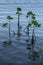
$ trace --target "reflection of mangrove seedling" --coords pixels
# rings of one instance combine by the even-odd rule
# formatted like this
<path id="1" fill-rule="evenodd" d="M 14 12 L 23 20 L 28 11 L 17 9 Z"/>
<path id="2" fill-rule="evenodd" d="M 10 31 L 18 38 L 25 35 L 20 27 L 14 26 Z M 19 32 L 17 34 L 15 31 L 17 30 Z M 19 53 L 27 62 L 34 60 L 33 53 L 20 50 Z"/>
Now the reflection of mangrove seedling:
<path id="1" fill-rule="evenodd" d="M 43 60 L 43 48 L 40 48 L 39 50 L 40 58 L 42 58 Z"/>
<path id="2" fill-rule="evenodd" d="M 31 46 L 30 45 L 26 48 L 29 50 L 31 50 Z"/>
<path id="3" fill-rule="evenodd" d="M 9 28 L 8 31 L 9 29 L 9 41 L 7 42 L 7 41 L 3 43 L 7 44 L 6 43 L 11 43 L 11 37 L 10 30 L 11 32 L 10 25 L 11 27 L 10 22 L 10 20 L 13 20 L 13 17 L 9 16 L 7 16 L 8 22 L 9 23 L 5 23 L 4 22 L 3 27 L 6 27 L 8 24 Z"/>
<path id="4" fill-rule="evenodd" d="M 22 26 L 20 26 L 20 15 L 22 15 L 21 10 L 22 12 L 21 8 L 17 8 L 17 12 L 16 13 L 18 16 L 18 26 L 17 24 L 18 28 L 18 32 L 17 33 L 18 37 L 21 35 L 20 30 L 21 32 Z"/>
<path id="5" fill-rule="evenodd" d="M 31 49 L 31 44 L 29 44 L 31 43 L 27 44 L 27 50 L 31 50 L 32 48 Z"/>
<path id="6" fill-rule="evenodd" d="M 40 59 L 40 56 L 39 51 L 33 51 L 29 56 L 28 58 L 34 61 L 38 59 L 39 57 Z"/>
<path id="7" fill-rule="evenodd" d="M 43 58 L 42 55 L 43 57 L 43 48 L 41 49 L 38 50 L 40 51 L 33 51 L 32 49 L 31 53 L 28 54 L 28 58 L 34 61 L 40 58 Z M 30 48 L 30 50 L 31 50 L 31 49 Z"/>
<path id="8" fill-rule="evenodd" d="M 2 47 L 12 46 L 11 42 L 7 41 L 4 41 L 2 45 L 4 46 Z"/>
<path id="9" fill-rule="evenodd" d="M 38 59 L 39 59 L 41 54 L 40 55 L 40 50 L 38 51 L 34 51 L 34 50 L 33 46 L 32 49 L 30 46 L 30 49 L 27 49 L 30 51 L 28 55 L 28 58 L 34 61 Z"/>
<path id="10" fill-rule="evenodd" d="M 28 55 L 28 58 L 34 61 L 40 58 L 42 58 L 43 59 L 42 55 L 43 57 L 43 48 L 42 48 L 37 51 L 36 52 L 32 46 L 32 48 L 30 47 L 26 48 L 30 51 Z"/>

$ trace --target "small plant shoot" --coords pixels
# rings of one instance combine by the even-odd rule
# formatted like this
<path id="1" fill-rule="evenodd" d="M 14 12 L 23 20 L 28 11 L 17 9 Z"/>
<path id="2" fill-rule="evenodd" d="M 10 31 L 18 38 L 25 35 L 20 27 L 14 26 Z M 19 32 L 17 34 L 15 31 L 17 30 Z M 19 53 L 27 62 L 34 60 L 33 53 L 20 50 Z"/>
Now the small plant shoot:
<path id="1" fill-rule="evenodd" d="M 20 15 L 22 15 L 21 10 L 22 12 L 22 9 L 18 7 L 17 10 L 16 14 L 18 15 L 18 26 L 17 24 L 18 28 L 17 34 L 19 38 L 21 34 L 20 32 L 22 28 L 22 26 L 20 26 Z"/>
<path id="2" fill-rule="evenodd" d="M 9 16 L 7 16 L 8 22 L 9 23 L 3 23 L 3 27 L 6 27 L 8 24 L 9 28 L 8 26 L 9 34 L 9 40 L 4 42 L 6 44 L 7 43 L 11 43 L 11 39 L 10 30 L 11 32 L 10 25 L 11 27 L 10 23 L 12 22 L 9 21 L 13 20 L 13 17 Z"/>

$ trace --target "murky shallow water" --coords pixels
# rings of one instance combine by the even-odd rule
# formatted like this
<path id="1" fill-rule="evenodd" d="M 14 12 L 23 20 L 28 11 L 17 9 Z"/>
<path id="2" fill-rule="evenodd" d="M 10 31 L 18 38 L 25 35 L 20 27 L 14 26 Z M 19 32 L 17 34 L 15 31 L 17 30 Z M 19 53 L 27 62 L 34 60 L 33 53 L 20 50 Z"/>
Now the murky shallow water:
<path id="1" fill-rule="evenodd" d="M 32 65 L 37 65 L 35 64 L 40 65 L 42 64 L 43 65 L 43 56 L 42 54 L 42 58 L 38 58 L 38 59 L 34 61 L 28 58 L 29 57 L 28 53 L 29 55 L 30 50 L 27 49 L 28 46 L 26 45 L 31 43 L 27 42 L 26 41 L 27 38 L 26 35 L 21 37 L 20 40 L 17 40 L 17 36 L 15 37 L 16 36 L 12 37 L 12 43 L 9 45 L 5 47 L 3 45 L 3 41 L 8 39 L 8 33 L 5 31 L 2 32 L 4 33 L 0 33 L 1 37 L 0 35 L 0 64 L 3 65 L 29 65 L 27 64 L 31 65 L 34 64 Z M 39 38 L 37 37 L 36 39 L 35 50 L 40 50 L 38 49 L 43 48 L 43 41 L 41 37 Z M 6 35 L 5 36 L 5 34 L 6 34 Z"/>

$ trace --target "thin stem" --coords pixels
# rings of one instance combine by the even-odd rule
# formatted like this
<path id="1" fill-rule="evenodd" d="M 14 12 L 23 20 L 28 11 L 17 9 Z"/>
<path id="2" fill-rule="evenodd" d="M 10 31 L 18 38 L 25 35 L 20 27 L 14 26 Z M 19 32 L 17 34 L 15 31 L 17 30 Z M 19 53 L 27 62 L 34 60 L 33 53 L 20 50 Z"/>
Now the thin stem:
<path id="1" fill-rule="evenodd" d="M 35 25 L 33 23 L 33 32 L 32 34 L 35 38 Z"/>
<path id="2" fill-rule="evenodd" d="M 33 24 L 33 28 L 32 37 L 31 44 L 33 48 L 34 46 L 35 42 L 35 38 L 34 40 L 35 36 L 34 33 L 35 35 L 34 30 L 35 28 Z"/>
<path id="3" fill-rule="evenodd" d="M 20 33 L 20 25 L 19 18 L 20 20 L 20 15 L 18 13 L 18 37 Z"/>
<path id="4" fill-rule="evenodd" d="M 9 41 L 11 41 L 10 29 L 10 19 L 9 22 Z"/>

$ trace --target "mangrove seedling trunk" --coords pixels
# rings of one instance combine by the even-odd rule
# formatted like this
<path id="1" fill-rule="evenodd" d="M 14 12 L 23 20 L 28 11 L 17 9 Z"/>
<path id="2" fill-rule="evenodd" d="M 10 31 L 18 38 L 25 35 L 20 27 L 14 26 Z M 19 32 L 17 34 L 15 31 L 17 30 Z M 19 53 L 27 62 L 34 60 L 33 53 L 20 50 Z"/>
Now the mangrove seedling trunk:
<path id="1" fill-rule="evenodd" d="M 17 34 L 19 38 L 21 34 L 20 31 L 21 30 L 20 23 L 20 15 L 22 15 L 21 10 L 21 8 L 17 8 L 17 12 L 16 13 L 18 16 L 18 29 Z"/>
<path id="2" fill-rule="evenodd" d="M 10 19 L 9 21 L 9 42 L 11 42 L 11 38 L 10 31 Z"/>
<path id="3" fill-rule="evenodd" d="M 17 32 L 19 38 L 20 32 L 20 23 L 19 18 L 20 20 L 20 15 L 18 13 L 18 34 Z"/>

